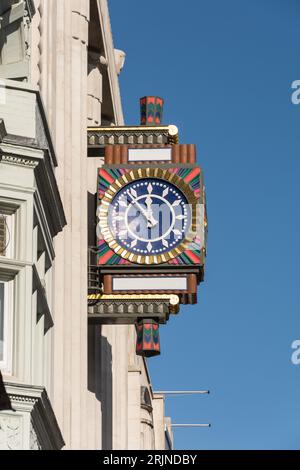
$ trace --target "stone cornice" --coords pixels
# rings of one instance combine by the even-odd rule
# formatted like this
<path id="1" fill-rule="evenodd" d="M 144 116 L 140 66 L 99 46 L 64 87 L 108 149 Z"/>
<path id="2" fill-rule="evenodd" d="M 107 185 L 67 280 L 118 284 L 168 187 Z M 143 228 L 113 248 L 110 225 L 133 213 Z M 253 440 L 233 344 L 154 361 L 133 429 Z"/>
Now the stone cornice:
<path id="1" fill-rule="evenodd" d="M 14 138 L 10 135 L 10 141 L 0 143 L 0 164 L 8 164 L 34 169 L 38 188 L 47 217 L 52 237 L 62 230 L 66 223 L 63 207 L 58 188 L 50 155 L 48 149 L 41 149 L 34 147 L 27 147 L 21 146 L 18 138 L 14 146 Z"/>
<path id="2" fill-rule="evenodd" d="M 5 257 L 1 256 L 0 257 L 0 268 L 2 276 L 5 281 L 9 281 L 13 279 L 22 269 L 28 266 L 32 266 L 32 263 L 21 262 L 9 259 Z"/>
<path id="3" fill-rule="evenodd" d="M 39 161 L 42 161 L 44 153 L 41 149 L 37 148 L 32 142 L 27 142 L 27 138 L 24 142 L 24 139 L 17 136 L 10 135 L 6 135 L 4 139 L 0 144 L 0 159 L 3 163 L 34 168 L 38 165 Z"/>
<path id="4" fill-rule="evenodd" d="M 12 406 L 17 412 L 30 412 L 31 416 L 32 424 L 37 435 L 39 443 L 40 443 L 43 450 L 60 450 L 65 444 L 45 388 L 34 386 L 28 386 L 21 384 L 15 384 L 7 382 L 5 384 L 6 390 L 11 400 Z"/>
<path id="5" fill-rule="evenodd" d="M 1 157 L 1 162 L 8 164 L 14 165 L 21 166 L 29 167 L 35 169 L 38 164 L 38 162 L 37 161 L 19 157 L 11 155 L 4 155 Z"/>

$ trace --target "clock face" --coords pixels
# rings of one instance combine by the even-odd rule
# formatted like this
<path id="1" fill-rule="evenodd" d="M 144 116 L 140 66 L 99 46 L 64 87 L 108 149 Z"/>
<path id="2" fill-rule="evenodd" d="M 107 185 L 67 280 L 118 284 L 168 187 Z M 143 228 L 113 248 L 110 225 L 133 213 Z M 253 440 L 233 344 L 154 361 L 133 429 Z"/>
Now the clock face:
<path id="1" fill-rule="evenodd" d="M 191 226 L 192 210 L 186 197 L 180 189 L 170 182 L 157 178 L 145 178 L 132 181 L 121 188 L 114 196 L 109 208 L 107 222 L 109 230 L 114 240 L 125 252 L 144 257 L 163 255 L 177 248 L 187 237 Z"/>

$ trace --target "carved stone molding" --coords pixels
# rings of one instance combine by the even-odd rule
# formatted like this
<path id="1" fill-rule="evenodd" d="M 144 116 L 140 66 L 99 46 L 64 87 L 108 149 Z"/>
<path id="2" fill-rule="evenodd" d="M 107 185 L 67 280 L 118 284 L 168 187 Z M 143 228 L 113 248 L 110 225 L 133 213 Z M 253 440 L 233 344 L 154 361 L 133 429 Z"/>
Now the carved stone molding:
<path id="1" fill-rule="evenodd" d="M 118 49 L 114 49 L 114 53 L 115 57 L 116 67 L 117 75 L 120 75 L 125 63 L 126 55 L 124 51 Z"/>
<path id="2" fill-rule="evenodd" d="M 12 414 L 8 415 L 9 414 L 0 414 L 0 450 L 18 450 L 22 449 L 22 416 L 16 416 Z"/>
<path id="3" fill-rule="evenodd" d="M 37 435 L 33 427 L 34 426 L 31 426 L 30 431 L 30 450 L 42 450 L 41 447 L 41 446 L 38 440 Z"/>
<path id="4" fill-rule="evenodd" d="M 33 168 L 33 169 L 36 168 L 39 162 L 38 161 L 25 158 L 18 157 L 10 155 L 4 155 L 1 157 L 1 161 L 4 163 L 12 165 L 23 166 Z"/>
<path id="5" fill-rule="evenodd" d="M 11 400 L 12 405 L 16 412 L 6 412 L 0 413 L 0 449 L 8 448 L 23 449 L 60 450 L 64 445 L 64 441 L 45 388 L 34 386 L 27 386 L 19 384 L 5 383 L 6 390 Z"/>

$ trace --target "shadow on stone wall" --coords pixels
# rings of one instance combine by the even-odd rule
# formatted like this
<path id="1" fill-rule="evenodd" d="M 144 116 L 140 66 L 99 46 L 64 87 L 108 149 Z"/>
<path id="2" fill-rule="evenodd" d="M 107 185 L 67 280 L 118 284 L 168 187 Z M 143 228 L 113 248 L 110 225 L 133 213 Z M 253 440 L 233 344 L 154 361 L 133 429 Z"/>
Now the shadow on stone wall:
<path id="1" fill-rule="evenodd" d="M 113 423 L 112 382 L 112 353 L 111 346 L 108 342 L 106 337 L 102 336 L 101 325 L 88 325 L 88 391 L 94 393 L 101 407 L 102 419 L 102 423 L 98 423 L 101 428 L 102 440 L 102 450 L 111 450 L 113 445 L 112 436 Z M 96 246 L 96 195 L 89 193 L 87 194 L 88 210 L 88 246 Z"/>
<path id="2" fill-rule="evenodd" d="M 112 444 L 113 411 L 112 394 L 112 354 L 111 347 L 106 338 L 101 335 L 101 326 L 97 325 L 88 325 L 88 390 L 93 393 L 94 393 L 101 406 L 102 421 L 99 425 L 102 431 L 102 450 L 112 450 Z"/>
<path id="3" fill-rule="evenodd" d="M 4 385 L 2 375 L 0 370 L 0 411 L 9 411 L 7 410 L 15 411 L 12 407 L 10 399 L 7 393 Z"/>

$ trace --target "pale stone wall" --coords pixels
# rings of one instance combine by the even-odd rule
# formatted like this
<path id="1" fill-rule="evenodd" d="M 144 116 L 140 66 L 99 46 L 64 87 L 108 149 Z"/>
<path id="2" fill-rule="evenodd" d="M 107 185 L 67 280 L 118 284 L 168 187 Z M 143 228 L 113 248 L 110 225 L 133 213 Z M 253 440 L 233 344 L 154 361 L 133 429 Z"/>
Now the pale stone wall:
<path id="1" fill-rule="evenodd" d="M 68 449 L 119 449 L 151 447 L 156 446 L 155 430 L 163 423 L 163 407 L 152 414 L 141 408 L 140 397 L 141 386 L 146 385 L 151 390 L 149 377 L 144 361 L 135 355 L 135 327 L 119 326 L 87 327 L 87 262 L 88 192 L 95 195 L 97 167 L 101 165 L 101 160 L 87 158 L 87 140 L 86 125 L 101 125 L 101 113 L 105 112 L 105 122 L 109 118 L 114 124 L 123 125 L 123 116 L 117 75 L 121 70 L 120 53 L 115 53 L 112 39 L 107 0 L 92 0 L 98 9 L 100 18 L 90 17 L 90 0 L 35 0 L 36 13 L 32 20 L 30 73 L 32 83 L 40 88 L 45 106 L 58 160 L 56 176 L 68 225 L 55 239 L 55 258 L 54 278 L 46 281 L 53 285 L 54 296 L 52 304 L 54 315 L 53 362 L 50 382 L 51 398 L 58 422 Z M 92 64 L 88 54 L 90 24 L 100 32 L 104 57 L 100 66 Z"/>
<path id="2" fill-rule="evenodd" d="M 39 56 L 33 62 L 38 63 L 40 74 L 35 77 L 40 86 L 48 117 L 49 123 L 58 157 L 59 166 L 56 175 L 62 198 L 68 226 L 55 242 L 56 256 L 54 286 L 55 296 L 54 300 L 55 322 L 54 347 L 54 408 L 63 433 L 67 448 L 88 448 L 96 444 L 87 436 L 94 436 L 96 422 L 100 423 L 100 413 L 95 408 L 94 417 L 88 424 L 87 416 L 88 402 L 86 294 L 87 284 L 87 179 L 86 137 L 87 95 L 87 53 L 89 10 L 89 2 L 85 0 L 66 0 L 62 2 L 54 0 L 42 0 L 36 4 L 40 18 L 35 35 L 39 37 L 39 47 L 35 49 Z"/>

